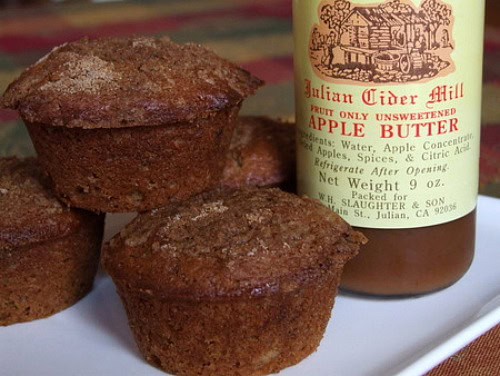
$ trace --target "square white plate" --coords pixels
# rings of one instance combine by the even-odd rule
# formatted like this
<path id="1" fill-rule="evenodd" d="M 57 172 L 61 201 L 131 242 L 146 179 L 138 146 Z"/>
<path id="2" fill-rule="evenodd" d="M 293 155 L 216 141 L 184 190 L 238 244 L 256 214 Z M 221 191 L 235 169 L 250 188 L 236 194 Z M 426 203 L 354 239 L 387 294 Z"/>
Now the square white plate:
<path id="1" fill-rule="evenodd" d="M 500 200 L 481 196 L 478 205 L 478 225 L 476 256 L 470 269 L 460 281 L 446 290 L 420 298 L 396 300 L 379 300 L 340 295 L 337 299 L 326 334 L 318 350 L 302 362 L 281 372 L 282 376 L 355 376 L 420 375 L 425 372 L 492 327 L 500 321 L 499 299 L 495 299 L 500 293 Z M 126 316 L 110 279 L 101 273 L 97 277 L 94 290 L 88 296 L 72 307 L 47 319 L 0 328 L 0 374 L 11 376 L 85 376 L 101 375 L 133 376 L 166 375 L 142 361 L 128 327 Z M 131 216 L 109 216 L 106 239 L 131 218 Z"/>

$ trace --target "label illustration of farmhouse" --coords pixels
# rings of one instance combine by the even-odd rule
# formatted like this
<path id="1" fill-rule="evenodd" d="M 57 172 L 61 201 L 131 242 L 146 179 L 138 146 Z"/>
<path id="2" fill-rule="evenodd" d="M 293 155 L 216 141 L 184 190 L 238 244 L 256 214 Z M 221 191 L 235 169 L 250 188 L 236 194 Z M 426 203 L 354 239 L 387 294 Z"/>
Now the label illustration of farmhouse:
<path id="1" fill-rule="evenodd" d="M 454 0 L 294 0 L 295 86 L 297 134 L 297 173 L 298 192 L 318 199 L 355 226 L 375 228 L 408 228 L 430 226 L 458 219 L 473 211 L 477 200 L 484 12 L 484 1 Z"/>

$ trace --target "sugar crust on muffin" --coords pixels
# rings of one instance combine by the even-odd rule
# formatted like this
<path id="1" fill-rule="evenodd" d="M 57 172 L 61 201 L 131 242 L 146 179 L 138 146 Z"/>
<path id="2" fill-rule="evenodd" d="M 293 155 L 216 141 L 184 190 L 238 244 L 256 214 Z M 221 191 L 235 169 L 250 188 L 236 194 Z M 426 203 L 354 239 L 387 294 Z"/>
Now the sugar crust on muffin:
<path id="1" fill-rule="evenodd" d="M 274 189 L 260 190 L 248 187 L 230 193 L 217 191 L 203 194 L 182 203 L 142 213 L 105 247 L 104 263 L 115 280 L 126 280 L 131 289 L 159 296 L 178 297 L 227 297 L 249 294 L 253 296 L 266 295 L 274 292 L 293 289 L 296 285 L 311 281 L 354 256 L 363 237 L 337 215 L 314 200 L 303 198 Z"/>
<path id="2" fill-rule="evenodd" d="M 262 81 L 201 45 L 190 43 L 178 44 L 165 37 L 159 38 L 132 37 L 128 38 L 104 38 L 91 40 L 87 38 L 61 45 L 23 72 L 19 78 L 9 85 L 2 99 L 3 106 L 17 110 L 26 122 L 58 126 L 88 128 L 117 128 L 146 125 L 158 125 L 168 122 L 187 121 L 211 112 L 234 106 L 262 85 Z"/>
<path id="3" fill-rule="evenodd" d="M 36 158 L 30 157 L 22 160 L 16 157 L 5 157 L 0 159 L 0 205 L 2 212 L 0 219 L 0 249 L 7 247 L 17 247 L 46 240 L 55 237 L 62 237 L 74 231 L 81 224 L 81 217 L 77 211 L 72 210 L 56 198 L 49 188 L 49 181 L 42 173 Z"/>
<path id="4" fill-rule="evenodd" d="M 226 162 L 221 181 L 221 187 L 236 188 L 246 185 L 252 185 L 260 187 L 270 187 L 277 186 L 282 187 L 287 184 L 293 184 L 295 177 L 295 127 L 294 123 L 262 116 L 240 116 L 234 131 L 231 144 L 226 157 Z"/>

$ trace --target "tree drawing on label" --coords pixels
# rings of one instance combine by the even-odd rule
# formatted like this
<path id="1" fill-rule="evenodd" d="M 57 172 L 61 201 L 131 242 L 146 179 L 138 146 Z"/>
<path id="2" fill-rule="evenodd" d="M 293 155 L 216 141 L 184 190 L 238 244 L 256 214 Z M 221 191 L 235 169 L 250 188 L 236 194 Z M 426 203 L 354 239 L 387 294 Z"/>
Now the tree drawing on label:
<path id="1" fill-rule="evenodd" d="M 402 83 L 412 81 L 425 81 L 454 72 L 454 65 L 450 55 L 454 47 L 452 36 L 453 19 L 452 8 L 441 0 L 424 0 L 417 9 L 410 0 L 388 0 L 382 3 L 363 5 L 352 3 L 348 0 L 328 0 L 320 3 L 318 10 L 318 22 L 313 26 L 310 34 L 309 55 L 311 63 L 317 75 L 324 80 L 332 81 L 341 79 L 366 83 Z"/>
<path id="2" fill-rule="evenodd" d="M 442 46 L 451 47 L 449 39 L 449 33 L 445 27 L 443 30 L 441 41 L 441 45 L 437 40 L 437 32 L 441 26 L 449 26 L 451 22 L 452 12 L 449 6 L 446 5 L 437 0 L 425 0 L 421 5 L 421 12 L 427 21 L 431 39 L 430 41 L 430 45 L 433 49 L 437 49 Z"/>

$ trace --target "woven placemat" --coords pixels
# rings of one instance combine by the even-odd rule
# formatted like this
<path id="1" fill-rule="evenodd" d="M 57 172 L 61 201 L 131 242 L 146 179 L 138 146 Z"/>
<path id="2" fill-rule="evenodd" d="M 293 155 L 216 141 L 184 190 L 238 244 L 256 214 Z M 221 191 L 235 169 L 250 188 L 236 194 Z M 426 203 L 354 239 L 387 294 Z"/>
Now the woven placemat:
<path id="1" fill-rule="evenodd" d="M 428 373 L 427 376 L 492 376 L 500 375 L 500 324 L 499 324 L 465 348 L 452 356 Z"/>

